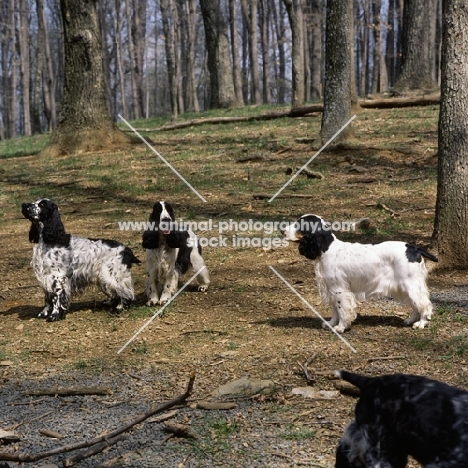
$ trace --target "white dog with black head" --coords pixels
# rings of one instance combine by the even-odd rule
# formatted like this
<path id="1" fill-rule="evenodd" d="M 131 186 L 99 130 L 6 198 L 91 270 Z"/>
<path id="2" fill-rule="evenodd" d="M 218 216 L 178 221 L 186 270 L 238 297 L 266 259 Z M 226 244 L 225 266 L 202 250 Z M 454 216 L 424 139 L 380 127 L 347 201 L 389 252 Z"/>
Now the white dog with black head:
<path id="1" fill-rule="evenodd" d="M 349 328 L 357 316 L 356 309 L 356 302 L 373 298 L 392 297 L 401 303 L 412 307 L 413 313 L 404 324 L 423 329 L 431 319 L 433 309 L 426 282 L 427 272 L 424 258 L 437 262 L 437 258 L 418 246 L 399 241 L 388 241 L 377 244 L 367 244 L 344 242 L 338 239 L 331 231 L 331 225 L 318 216 L 311 214 L 306 214 L 282 232 L 288 240 L 300 242 L 299 253 L 309 259 L 316 261 L 315 270 L 318 289 L 322 301 L 332 307 L 332 316 L 329 324 L 338 332 L 342 333 Z"/>

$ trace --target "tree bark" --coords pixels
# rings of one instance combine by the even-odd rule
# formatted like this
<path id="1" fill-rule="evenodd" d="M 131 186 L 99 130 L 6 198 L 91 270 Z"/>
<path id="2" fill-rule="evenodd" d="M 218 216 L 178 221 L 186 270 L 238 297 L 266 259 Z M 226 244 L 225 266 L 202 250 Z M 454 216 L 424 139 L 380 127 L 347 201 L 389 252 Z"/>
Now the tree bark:
<path id="1" fill-rule="evenodd" d="M 240 44 L 238 29 L 238 20 L 235 0 L 229 0 L 229 18 L 231 38 L 232 61 L 233 67 L 233 76 L 235 93 L 236 99 L 240 105 L 244 105 L 244 100 L 242 90 L 242 76 L 239 55 L 239 42 Z"/>
<path id="2" fill-rule="evenodd" d="M 352 85 L 351 33 L 353 22 L 353 0 L 328 0 L 327 4 L 326 23 L 325 81 L 324 94 L 324 107 L 322 118 L 320 135 L 323 142 L 327 141 L 333 135 L 349 120 L 351 111 Z M 349 125 L 336 139 L 335 144 L 348 138 L 351 132 Z"/>
<path id="3" fill-rule="evenodd" d="M 311 38 L 310 55 L 311 83 L 310 98 L 313 100 L 321 99 L 322 95 L 322 37 L 321 0 L 310 0 L 311 6 L 310 31 Z"/>
<path id="4" fill-rule="evenodd" d="M 30 96 L 29 83 L 30 79 L 29 54 L 29 21 L 28 17 L 29 13 L 28 5 L 26 0 L 20 0 L 19 27 L 19 49 L 20 63 L 22 108 L 23 118 L 23 131 L 24 135 L 31 135 L 32 133 L 30 107 Z"/>
<path id="5" fill-rule="evenodd" d="M 278 63 L 276 83 L 277 85 L 277 102 L 283 105 L 286 101 L 286 72 L 285 45 L 286 39 L 284 22 L 283 19 L 284 5 L 281 1 L 278 5 L 279 13 L 277 10 L 276 3 L 272 1 L 272 12 L 275 25 L 276 41 L 278 45 Z"/>
<path id="6" fill-rule="evenodd" d="M 172 7 L 173 0 L 161 0 L 160 5 L 161 15 L 165 40 L 166 61 L 169 85 L 171 108 L 173 121 L 179 116 L 178 107 L 178 93 L 176 67 L 175 49 L 176 45 L 175 40 L 175 29 L 176 27 L 174 18 L 171 16 L 173 12 L 173 5 Z"/>
<path id="7" fill-rule="evenodd" d="M 187 48 L 187 103 L 188 103 L 187 107 L 189 111 L 200 112 L 199 100 L 198 99 L 195 72 L 195 47 L 197 23 L 196 6 L 196 0 L 185 0 L 185 5 L 187 17 L 187 39 L 188 43 Z"/>
<path id="8" fill-rule="evenodd" d="M 441 105 L 439 119 L 438 180 L 436 211 L 433 240 L 439 256 L 439 266 L 443 268 L 455 268 L 464 269 L 468 268 L 468 104 L 468 37 L 465 32 L 468 21 L 468 5 L 465 0 L 443 0 L 443 15 L 441 85 Z"/>
<path id="9" fill-rule="evenodd" d="M 406 0 L 404 3 L 402 37 L 402 61 L 400 73 L 395 84 L 395 89 L 402 91 L 417 89 L 434 89 L 436 85 L 432 77 L 431 44 L 431 29 L 430 20 L 435 17 L 430 12 L 433 2 L 428 2 L 425 0 Z"/>
<path id="10" fill-rule="evenodd" d="M 292 38 L 292 106 L 295 107 L 303 104 L 305 98 L 304 75 L 304 40 L 303 17 L 303 0 L 283 0 L 287 11 L 290 25 Z"/>
<path id="11" fill-rule="evenodd" d="M 258 29 L 257 10 L 258 0 L 241 0 L 242 9 L 248 34 L 249 42 L 249 50 L 250 72 L 251 79 L 250 86 L 250 102 L 255 105 L 259 105 L 261 103 L 260 84 L 260 76 L 258 58 Z"/>
<path id="12" fill-rule="evenodd" d="M 85 0 L 78 2 L 71 0 L 60 0 L 64 38 L 65 62 L 65 86 L 62 107 L 57 127 L 52 134 L 48 145 L 42 153 L 49 155 L 69 154 L 109 149 L 130 143 L 131 137 L 118 129 L 110 117 L 106 104 L 103 74 L 101 36 L 99 29 L 96 0 Z"/>
<path id="13" fill-rule="evenodd" d="M 270 72 L 270 58 L 269 60 L 270 46 L 269 22 L 270 14 L 269 5 L 267 0 L 260 0 L 261 36 L 261 43 L 263 71 L 262 76 L 262 100 L 265 105 L 271 102 Z"/>
<path id="14" fill-rule="evenodd" d="M 205 32 L 206 46 L 208 58 L 208 66 L 210 77 L 210 108 L 230 108 L 239 105 L 235 93 L 227 30 L 227 25 L 218 0 L 200 0 L 204 24 Z"/>

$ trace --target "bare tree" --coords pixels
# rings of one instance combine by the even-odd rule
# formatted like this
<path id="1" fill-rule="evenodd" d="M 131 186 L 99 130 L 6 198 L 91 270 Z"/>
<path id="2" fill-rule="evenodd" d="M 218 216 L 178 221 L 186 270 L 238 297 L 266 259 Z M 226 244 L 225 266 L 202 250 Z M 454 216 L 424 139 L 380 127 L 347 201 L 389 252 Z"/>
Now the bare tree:
<path id="1" fill-rule="evenodd" d="M 352 93 L 352 58 L 351 35 L 353 24 L 353 0 L 328 0 L 326 12 L 326 36 L 325 69 L 324 104 L 321 126 L 321 141 L 326 141 L 342 127 L 350 117 Z M 349 136 L 350 130 L 348 126 L 338 137 L 337 141 L 343 140 Z"/>
<path id="2" fill-rule="evenodd" d="M 283 0 L 287 11 L 291 29 L 292 41 L 292 106 L 295 107 L 303 104 L 305 97 L 305 87 L 304 78 L 305 74 L 304 65 L 304 39 L 303 16 L 303 0 Z"/>
<path id="3" fill-rule="evenodd" d="M 280 1 L 277 8 L 275 1 L 271 3 L 276 36 L 276 41 L 278 45 L 278 62 L 276 82 L 277 84 L 277 100 L 279 104 L 284 104 L 286 101 L 286 57 L 285 46 L 286 40 L 285 23 L 283 19 L 284 15 L 284 3 Z"/>
<path id="4" fill-rule="evenodd" d="M 466 72 L 468 65 L 468 37 L 465 32 L 468 21 L 468 10 L 465 0 L 444 0 L 443 7 L 442 54 L 441 75 L 441 103 L 439 121 L 438 180 L 435 222 L 433 240 L 438 252 L 441 267 L 467 269 L 468 265 L 468 175 L 466 164 L 468 157 L 468 76 Z"/>
<path id="5" fill-rule="evenodd" d="M 431 43 L 431 21 L 435 20 L 435 15 L 431 13 L 431 8 L 434 8 L 434 2 L 428 2 L 425 0 L 406 0 L 404 3 L 402 37 L 402 61 L 400 73 L 395 84 L 395 88 L 399 90 L 433 88 L 436 86 L 432 76 L 432 61 L 433 57 Z"/>
<path id="6" fill-rule="evenodd" d="M 102 48 L 97 9 L 97 0 L 85 0 L 78 2 L 71 0 L 60 0 L 64 38 L 65 62 L 65 87 L 61 111 L 57 126 L 51 135 L 49 143 L 42 153 L 50 155 L 66 154 L 107 149 L 111 149 L 131 142 L 131 137 L 120 131 L 115 125 L 110 117 L 106 104 L 102 62 Z"/>
<path id="7" fill-rule="evenodd" d="M 198 99 L 195 72 L 195 50 L 197 23 L 196 4 L 196 0 L 184 0 L 187 19 L 187 106 L 188 110 L 198 112 L 200 111 L 199 101 Z"/>
<path id="8" fill-rule="evenodd" d="M 270 40 L 269 27 L 270 9 L 267 0 L 261 0 L 259 6 L 261 26 L 260 30 L 261 32 L 261 39 L 262 61 L 263 65 L 262 70 L 262 99 L 264 104 L 271 102 L 270 67 L 270 59 L 269 55 L 271 47 Z"/>
<path id="9" fill-rule="evenodd" d="M 250 102 L 257 105 L 261 103 L 260 82 L 260 76 L 258 56 L 258 19 L 257 14 L 258 0 L 241 0 L 242 9 L 248 34 L 249 51 L 250 73 L 251 77 L 250 84 Z"/>
<path id="10" fill-rule="evenodd" d="M 241 104 L 239 105 L 244 105 L 244 102 L 242 90 L 242 78 L 240 62 L 239 57 L 239 42 L 238 24 L 236 4 L 236 0 L 229 0 L 229 19 L 231 38 L 232 61 L 233 67 L 233 76 L 236 100 Z"/>
<path id="11" fill-rule="evenodd" d="M 160 5 L 165 41 L 166 59 L 168 75 L 172 116 L 173 120 L 177 118 L 179 113 L 179 107 L 178 84 L 179 74 L 177 69 L 176 54 L 175 50 L 177 46 L 176 41 L 176 28 L 178 28 L 178 21 L 173 16 L 175 12 L 174 5 L 173 6 L 174 0 L 161 0 Z"/>
<path id="12" fill-rule="evenodd" d="M 310 44 L 309 48 L 310 54 L 310 99 L 315 100 L 321 99 L 322 95 L 322 23 L 321 0 L 309 0 L 310 8 L 309 28 L 308 29 L 310 37 Z"/>
<path id="13" fill-rule="evenodd" d="M 30 99 L 29 82 L 30 78 L 29 55 L 29 12 L 28 5 L 26 0 L 20 0 L 19 25 L 19 41 L 18 39 L 20 64 L 22 108 L 23 120 L 23 132 L 26 136 L 32 134 L 30 107 Z"/>
<path id="14" fill-rule="evenodd" d="M 204 24 L 207 55 L 208 55 L 208 67 L 210 75 L 210 107 L 215 108 L 229 108 L 240 104 L 236 98 L 231 61 L 226 20 L 222 11 L 219 0 L 200 0 Z"/>

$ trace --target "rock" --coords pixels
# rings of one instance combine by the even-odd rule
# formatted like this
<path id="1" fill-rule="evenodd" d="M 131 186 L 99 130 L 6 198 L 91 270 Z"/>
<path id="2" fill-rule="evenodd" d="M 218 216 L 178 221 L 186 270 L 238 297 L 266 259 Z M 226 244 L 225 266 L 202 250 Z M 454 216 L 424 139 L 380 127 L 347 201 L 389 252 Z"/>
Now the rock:
<path id="1" fill-rule="evenodd" d="M 214 396 L 233 395 L 253 395 L 258 393 L 269 394 L 273 392 L 275 388 L 275 383 L 270 380 L 264 380 L 252 378 L 245 376 L 244 377 L 228 383 L 218 388 L 212 393 Z"/>
<path id="2" fill-rule="evenodd" d="M 305 398 L 320 399 L 334 399 L 339 396 L 339 392 L 337 391 L 317 390 L 309 386 L 310 387 L 298 387 L 292 389 L 292 394 L 304 396 Z"/>
<path id="3" fill-rule="evenodd" d="M 0 440 L 4 443 L 8 444 L 9 443 L 17 442 L 21 440 L 20 436 L 14 432 L 11 431 L 7 431 L 0 429 Z"/>

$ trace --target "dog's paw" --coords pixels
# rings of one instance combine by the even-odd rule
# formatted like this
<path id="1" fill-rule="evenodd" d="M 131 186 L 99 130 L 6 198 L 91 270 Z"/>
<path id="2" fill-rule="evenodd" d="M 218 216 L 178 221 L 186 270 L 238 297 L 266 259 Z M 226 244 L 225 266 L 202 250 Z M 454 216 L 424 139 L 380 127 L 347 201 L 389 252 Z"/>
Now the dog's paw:
<path id="1" fill-rule="evenodd" d="M 153 299 L 149 299 L 146 303 L 146 306 L 151 307 L 155 306 L 159 304 L 159 299 L 157 298 L 151 298 Z"/>
<path id="2" fill-rule="evenodd" d="M 336 331 L 336 332 L 341 334 L 345 332 L 347 328 L 345 326 L 341 325 L 337 325 L 332 328 Z"/>
<path id="3" fill-rule="evenodd" d="M 37 316 L 37 318 L 47 318 L 49 314 L 49 311 L 47 307 L 43 309 Z"/>
<path id="4" fill-rule="evenodd" d="M 54 310 L 47 318 L 47 322 L 53 322 L 61 320 L 61 316 L 59 312 L 55 311 Z"/>
<path id="5" fill-rule="evenodd" d="M 424 329 L 425 327 L 429 322 L 426 320 L 420 320 L 412 324 L 412 328 L 415 329 Z"/>
<path id="6" fill-rule="evenodd" d="M 199 285 L 198 287 L 198 291 L 201 292 L 206 292 L 208 289 L 208 285 L 206 284 L 202 285 Z"/>
<path id="7" fill-rule="evenodd" d="M 170 297 L 163 297 L 165 296 L 161 297 L 161 298 L 158 303 L 159 305 L 163 305 L 167 303 L 170 299 Z"/>

